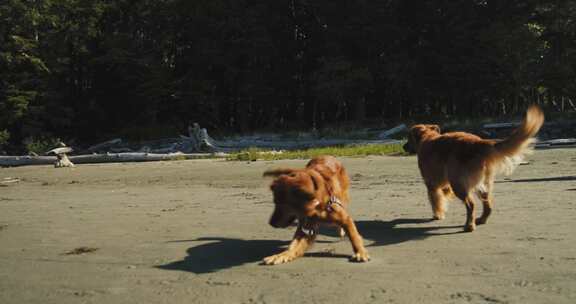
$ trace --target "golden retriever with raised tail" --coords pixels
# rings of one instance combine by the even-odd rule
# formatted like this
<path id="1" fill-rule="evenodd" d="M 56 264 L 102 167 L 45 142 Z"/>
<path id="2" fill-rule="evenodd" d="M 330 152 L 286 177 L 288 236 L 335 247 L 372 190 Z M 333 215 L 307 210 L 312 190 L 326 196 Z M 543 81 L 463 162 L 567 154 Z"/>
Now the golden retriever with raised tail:
<path id="1" fill-rule="evenodd" d="M 357 229 L 353 220 L 346 211 L 349 200 L 348 190 L 349 186 L 349 179 L 344 168 L 340 162 L 331 156 L 322 156 L 310 160 L 304 169 L 277 169 L 265 171 L 263 175 L 275 177 L 270 187 L 272 192 L 275 206 L 269 224 L 276 228 L 286 228 L 297 220 L 297 228 L 292 241 L 286 250 L 280 253 L 264 258 L 263 263 L 267 265 L 286 263 L 304 255 L 305 251 L 314 243 L 320 224 L 326 223 L 338 225 L 341 237 L 347 234 L 351 241 L 354 253 L 350 261 L 361 262 L 369 261 L 369 256 L 363 244 L 363 240 Z"/>
<path id="2" fill-rule="evenodd" d="M 493 205 L 493 196 L 492 192 L 494 176 L 499 173 L 510 174 L 522 160 L 525 154 L 531 152 L 531 144 L 544 121 L 544 114 L 538 106 L 529 106 L 524 122 L 507 138 L 501 141 L 484 139 L 472 134 L 461 132 L 452 132 L 441 134 L 439 126 L 419 124 L 411 127 L 407 144 L 404 147 L 407 152 L 417 153 L 419 169 L 426 185 L 434 219 L 444 219 L 446 209 L 446 201 L 454 195 L 464 202 L 467 212 L 464 230 L 468 232 L 475 231 L 476 225 L 485 224 L 492 211 Z M 473 198 L 474 193 L 478 196 L 483 206 L 483 212 L 479 218 L 475 219 L 475 208 Z"/>

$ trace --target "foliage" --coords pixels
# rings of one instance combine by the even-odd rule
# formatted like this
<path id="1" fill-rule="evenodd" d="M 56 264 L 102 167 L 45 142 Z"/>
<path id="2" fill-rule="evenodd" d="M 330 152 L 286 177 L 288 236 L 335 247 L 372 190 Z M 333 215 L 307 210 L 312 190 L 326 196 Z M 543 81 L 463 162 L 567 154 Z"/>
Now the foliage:
<path id="1" fill-rule="evenodd" d="M 363 1 L 353 0 L 345 1 L 151 0 L 134 1 L 74 0 L 5 0 L 0 3 L 0 129 L 10 131 L 10 141 L 17 145 L 33 135 L 52 134 L 92 143 L 124 129 L 139 134 L 157 126 L 169 126 L 182 132 L 193 121 L 217 133 L 237 133 L 258 130 L 317 130 L 336 124 L 358 125 L 367 120 L 405 120 L 420 116 L 455 116 L 466 118 L 515 114 L 523 111 L 527 104 L 537 102 L 554 111 L 574 110 L 576 94 L 576 2 L 544 0 L 476 1 Z"/>
<path id="2" fill-rule="evenodd" d="M 58 147 L 60 140 L 56 138 L 50 137 L 42 137 L 36 138 L 32 137 L 27 139 L 23 142 L 25 142 L 25 146 L 28 153 L 35 153 L 41 155 L 54 148 Z"/>
<path id="3" fill-rule="evenodd" d="M 0 147 L 4 146 L 7 143 L 10 136 L 9 132 L 6 130 L 0 130 Z"/>

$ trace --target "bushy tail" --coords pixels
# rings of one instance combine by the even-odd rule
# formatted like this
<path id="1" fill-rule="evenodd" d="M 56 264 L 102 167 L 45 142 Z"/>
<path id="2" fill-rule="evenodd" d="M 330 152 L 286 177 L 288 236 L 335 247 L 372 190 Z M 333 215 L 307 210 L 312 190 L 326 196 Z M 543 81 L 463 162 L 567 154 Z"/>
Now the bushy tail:
<path id="1" fill-rule="evenodd" d="M 533 105 L 528 108 L 526 116 L 522 124 L 506 139 L 495 144 L 494 147 L 496 152 L 492 157 L 491 162 L 496 165 L 499 171 L 509 174 L 518 166 L 523 159 L 525 155 L 531 153 L 532 149 L 530 145 L 534 142 L 534 137 L 541 127 L 544 121 L 544 115 L 540 107 Z"/>

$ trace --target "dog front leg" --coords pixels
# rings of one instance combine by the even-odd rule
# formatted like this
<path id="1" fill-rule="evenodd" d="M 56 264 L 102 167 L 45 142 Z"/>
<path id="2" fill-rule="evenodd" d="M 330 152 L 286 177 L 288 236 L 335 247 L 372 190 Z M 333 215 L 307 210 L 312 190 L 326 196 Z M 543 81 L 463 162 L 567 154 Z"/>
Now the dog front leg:
<path id="1" fill-rule="evenodd" d="M 292 241 L 287 249 L 281 253 L 266 257 L 263 260 L 263 264 L 268 265 L 275 265 L 285 263 L 292 261 L 297 258 L 303 256 L 306 251 L 313 243 L 316 237 L 316 233 L 307 234 L 302 230 L 302 226 L 299 225 Z"/>
<path id="2" fill-rule="evenodd" d="M 345 210 L 340 208 L 333 216 L 333 218 L 344 230 L 349 237 L 353 248 L 354 254 L 350 260 L 354 262 L 366 262 L 370 260 L 368 253 L 364 246 L 362 237 L 359 233 L 353 220 L 346 212 Z"/>
<path id="3" fill-rule="evenodd" d="M 428 186 L 428 191 L 429 201 L 431 205 L 433 213 L 433 220 L 442 220 L 445 218 L 446 208 L 446 198 L 445 193 L 448 192 L 439 187 Z"/>

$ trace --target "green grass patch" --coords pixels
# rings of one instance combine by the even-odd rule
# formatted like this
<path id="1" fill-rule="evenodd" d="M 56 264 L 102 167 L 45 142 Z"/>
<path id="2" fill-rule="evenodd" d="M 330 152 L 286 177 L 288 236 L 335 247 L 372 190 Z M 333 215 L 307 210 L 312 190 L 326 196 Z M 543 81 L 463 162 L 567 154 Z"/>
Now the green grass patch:
<path id="1" fill-rule="evenodd" d="M 364 145 L 342 146 L 335 146 L 319 148 L 314 148 L 302 150 L 285 151 L 281 152 L 265 150 L 256 148 L 252 148 L 231 154 L 227 158 L 227 160 L 238 161 L 274 160 L 293 159 L 309 159 L 323 155 L 331 155 L 337 157 L 359 157 L 371 155 L 406 155 L 402 148 L 403 143 L 398 143 L 396 144 L 372 144 Z"/>

